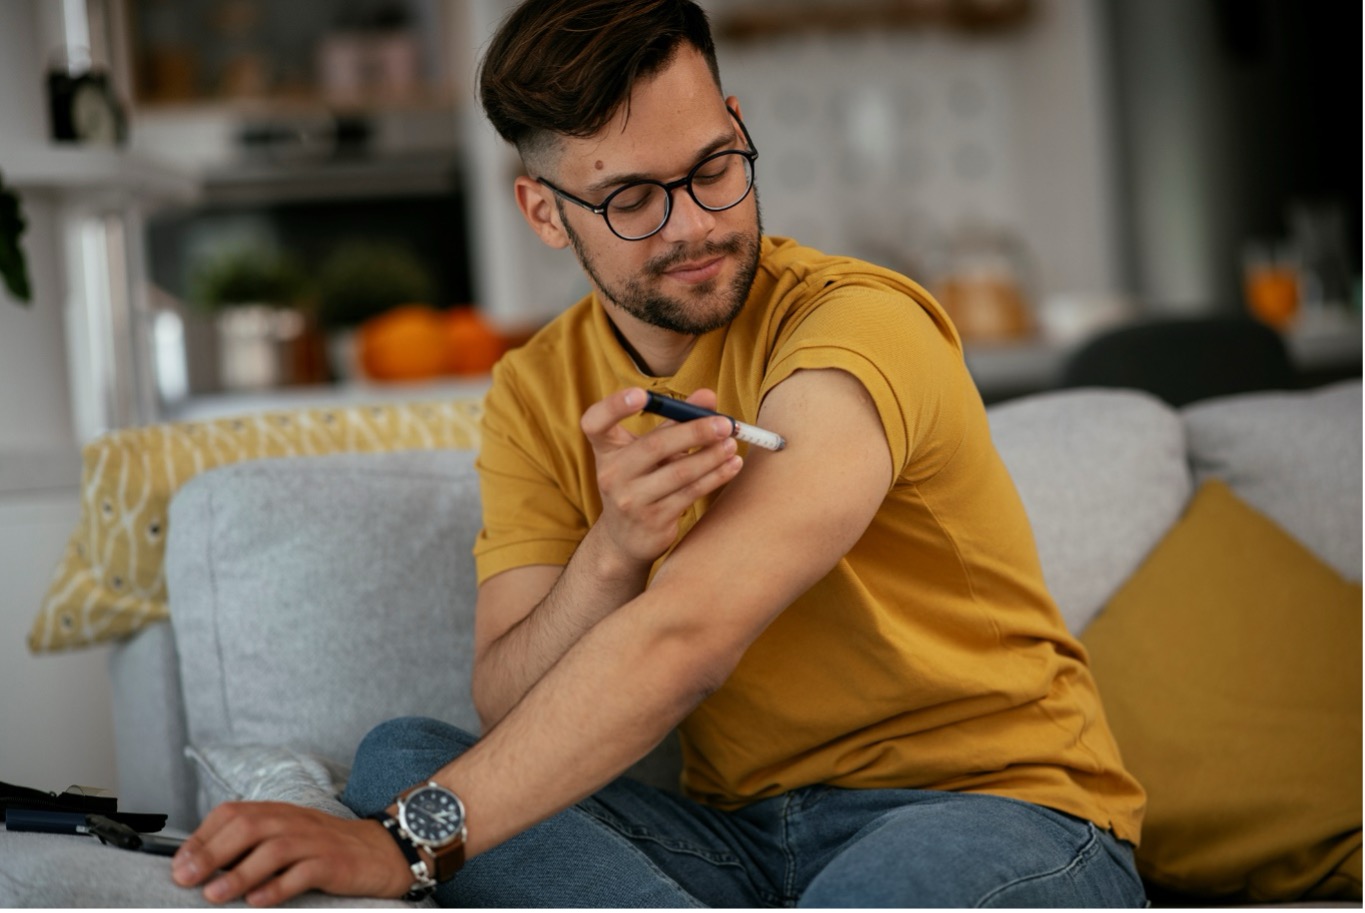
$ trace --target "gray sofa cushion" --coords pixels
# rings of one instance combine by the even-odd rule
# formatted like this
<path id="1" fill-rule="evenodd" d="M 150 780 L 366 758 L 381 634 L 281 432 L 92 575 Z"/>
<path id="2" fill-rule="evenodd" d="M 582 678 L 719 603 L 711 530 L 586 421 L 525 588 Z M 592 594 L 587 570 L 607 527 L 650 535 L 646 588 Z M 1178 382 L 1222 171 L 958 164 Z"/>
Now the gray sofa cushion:
<path id="1" fill-rule="evenodd" d="M 479 723 L 470 699 L 475 576 L 471 550 L 479 525 L 479 499 L 471 452 L 416 451 L 262 460 L 228 466 L 197 476 L 178 493 L 171 505 L 166 572 L 179 651 L 189 739 L 196 746 L 259 745 L 287 747 L 349 766 L 356 746 L 370 727 L 395 716 L 423 713 L 477 732 Z"/>
<path id="2" fill-rule="evenodd" d="M 1362 441 L 1360 427 L 1363 388 L 1357 379 L 1305 392 L 1243 394 L 1200 403 L 1186 408 L 1183 414 L 1196 483 L 1213 476 L 1225 480 L 1242 499 L 1264 513 L 1349 580 L 1362 580 Z"/>
<path id="3" fill-rule="evenodd" d="M 1045 579 L 1071 632 L 1080 633 L 1178 518 L 1190 494 L 1191 484 L 1185 456 L 1184 432 L 1178 414 L 1151 395 L 1123 390 L 1067 390 L 1004 403 L 989 410 L 992 436 L 1016 484 L 1034 530 Z"/>
<path id="4" fill-rule="evenodd" d="M 169 858 L 107 847 L 87 836 L 0 831 L 0 907 L 71 908 L 207 908 L 224 906 L 208 903 L 198 889 L 181 888 L 171 880 Z M 311 891 L 284 905 L 288 908 L 408 908 L 412 905 L 396 900 L 360 899 L 334 897 Z M 247 908 L 240 900 L 227 906 Z"/>

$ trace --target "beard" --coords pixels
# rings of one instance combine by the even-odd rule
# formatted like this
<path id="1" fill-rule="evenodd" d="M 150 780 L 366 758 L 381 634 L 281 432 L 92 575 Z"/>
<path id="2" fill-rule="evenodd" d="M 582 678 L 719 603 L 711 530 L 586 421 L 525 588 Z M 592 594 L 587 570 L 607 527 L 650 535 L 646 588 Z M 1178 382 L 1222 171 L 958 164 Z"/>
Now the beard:
<path id="1" fill-rule="evenodd" d="M 694 248 L 677 247 L 648 262 L 639 275 L 628 278 L 614 286 L 605 282 L 581 240 L 565 218 L 562 202 L 556 199 L 562 223 L 577 258 L 602 295 L 615 305 L 646 324 L 680 334 L 698 336 L 729 324 L 743 308 L 756 274 L 761 247 L 762 223 L 755 185 L 756 230 L 751 236 L 738 232 L 722 239 L 709 240 Z M 657 283 L 670 268 L 682 263 L 722 255 L 737 256 L 738 268 L 732 280 L 724 287 L 714 280 L 697 285 L 687 298 L 669 296 L 657 290 Z"/>

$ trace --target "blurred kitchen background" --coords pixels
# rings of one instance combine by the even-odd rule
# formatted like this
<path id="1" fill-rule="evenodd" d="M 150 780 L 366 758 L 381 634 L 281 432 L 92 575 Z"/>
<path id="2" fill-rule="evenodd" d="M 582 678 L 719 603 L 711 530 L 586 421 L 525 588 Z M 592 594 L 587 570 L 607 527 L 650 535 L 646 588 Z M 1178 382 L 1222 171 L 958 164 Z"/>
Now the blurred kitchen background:
<path id="1" fill-rule="evenodd" d="M 545 249 L 522 222 L 509 191 L 520 164 L 482 119 L 472 85 L 479 52 L 512 0 L 3 0 L 0 4 L 0 203 L 17 200 L 23 231 L 0 208 L 0 267 L 18 244 L 29 294 L 0 282 L 0 579 L 0 666 L 53 689 L 73 689 L 70 664 L 23 655 L 22 637 L 75 516 L 80 444 L 113 427 L 313 403 L 478 394 L 493 360 L 587 291 L 572 255 Z M 1303 385 L 1361 374 L 1361 4 L 1316 0 L 704 0 L 716 31 L 725 90 L 739 96 L 760 157 L 757 171 L 767 232 L 898 268 L 939 294 L 968 340 L 968 363 L 989 403 L 1057 386 L 1069 357 L 1096 333 L 1163 318 L 1249 317 L 1275 328 Z M 110 764 L 107 712 L 84 701 L 65 707 L 72 763 Z"/>

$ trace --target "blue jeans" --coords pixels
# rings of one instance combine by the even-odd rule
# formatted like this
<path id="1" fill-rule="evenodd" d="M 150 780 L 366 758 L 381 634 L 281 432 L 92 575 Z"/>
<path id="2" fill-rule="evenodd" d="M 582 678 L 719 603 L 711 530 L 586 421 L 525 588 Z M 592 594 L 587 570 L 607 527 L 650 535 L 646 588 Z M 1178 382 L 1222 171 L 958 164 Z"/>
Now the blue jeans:
<path id="1" fill-rule="evenodd" d="M 505 907 L 745 907 L 768 906 L 852 907 L 1141 907 L 1146 900 L 1129 845 L 1089 822 L 1033 804 L 995 796 L 916 790 L 851 790 L 810 786 L 727 813 L 624 778 L 592 797 L 474 859 L 436 894 L 444 906 Z M 343 801 L 361 816 L 385 808 L 399 791 L 425 779 L 473 744 L 475 738 L 442 722 L 406 717 L 377 726 L 360 745 Z"/>

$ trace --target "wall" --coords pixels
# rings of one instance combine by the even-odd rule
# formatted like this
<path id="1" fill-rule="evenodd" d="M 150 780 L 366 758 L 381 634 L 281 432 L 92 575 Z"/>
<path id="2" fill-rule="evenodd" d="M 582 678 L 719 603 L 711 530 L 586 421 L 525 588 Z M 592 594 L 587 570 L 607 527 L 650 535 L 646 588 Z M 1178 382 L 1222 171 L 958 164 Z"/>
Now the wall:
<path id="1" fill-rule="evenodd" d="M 1112 300 L 1122 294 L 1110 133 L 1104 112 L 1110 83 L 1101 53 L 1105 9 L 1095 2 L 1036 0 L 1029 20 L 998 35 L 968 36 L 936 25 L 830 34 L 794 32 L 717 45 L 725 91 L 738 96 L 760 155 L 758 170 L 765 229 L 834 252 L 861 256 L 901 269 L 926 283 L 942 268 L 949 248 L 967 229 L 1002 230 L 1024 247 L 1038 303 Z M 511 197 L 510 183 L 521 165 L 473 106 L 464 125 L 477 182 L 473 202 L 477 296 L 498 322 L 544 321 L 587 291 L 571 253 L 546 249 L 522 222 Z M 471 30 L 481 48 L 513 0 L 474 0 Z M 796 7 L 793 0 L 702 0 L 714 23 L 739 7 Z"/>
<path id="2" fill-rule="evenodd" d="M 69 392 L 63 317 L 64 292 L 55 199 L 45 193 L 21 193 L 29 225 L 22 241 L 28 260 L 35 301 L 27 308 L 18 307 L 0 290 L 0 582 L 0 779 L 56 791 L 73 784 L 112 787 L 116 782 L 106 675 L 107 651 L 95 650 L 60 656 L 31 656 L 24 643 L 28 628 L 76 518 L 79 465 Z M 47 128 L 41 93 L 42 51 L 36 38 L 43 31 L 37 13 L 46 0 L 0 2 L 0 124 L 0 174 L 17 151 L 44 145 Z"/>
<path id="3" fill-rule="evenodd" d="M 1301 207 L 1330 208 L 1340 217 L 1344 268 L 1360 276 L 1362 155 L 1360 54 L 1361 4 L 1305 4 L 1292 0 L 1192 3 L 1185 0 L 1108 0 L 1099 4 L 1113 23 L 1104 50 L 1112 62 L 1117 166 L 1124 219 L 1120 227 L 1125 282 L 1157 309 L 1172 311 L 1241 311 L 1240 262 L 1243 244 L 1251 239 L 1288 240 Z M 1349 303 L 1349 291 L 1338 287 L 1330 297 L 1337 303 Z"/>

